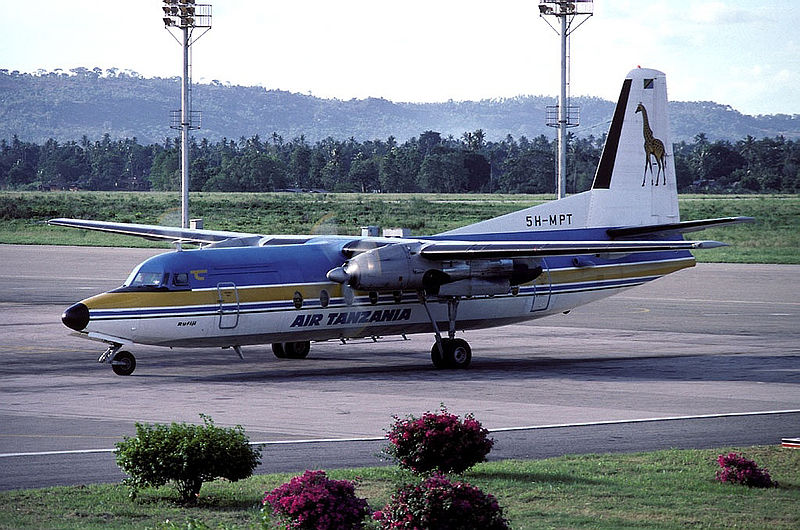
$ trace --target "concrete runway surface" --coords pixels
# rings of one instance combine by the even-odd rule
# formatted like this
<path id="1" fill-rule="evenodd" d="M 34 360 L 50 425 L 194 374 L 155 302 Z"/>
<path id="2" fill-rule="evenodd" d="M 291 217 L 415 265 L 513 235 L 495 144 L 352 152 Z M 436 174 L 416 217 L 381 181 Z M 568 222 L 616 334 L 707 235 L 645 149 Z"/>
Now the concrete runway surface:
<path id="1" fill-rule="evenodd" d="M 72 335 L 59 321 L 63 309 L 79 299 L 118 286 L 136 264 L 159 250 L 0 245 L 0 489 L 118 481 L 122 477 L 109 450 L 124 436 L 134 434 L 134 422 L 199 422 L 199 412 L 211 415 L 219 426 L 243 425 L 252 441 L 285 442 L 265 446 L 261 472 L 385 464 L 376 456 L 393 415 L 420 414 L 444 404 L 455 414 L 473 413 L 498 440 L 490 458 L 536 458 L 574 453 L 779 443 L 781 438 L 800 434 L 800 266 L 703 264 L 570 312 L 525 324 L 461 334 L 473 347 L 473 364 L 468 371 L 436 371 L 428 359 L 433 334 L 386 340 L 316 343 L 307 360 L 278 360 L 268 346 L 244 348 L 244 362 L 231 349 L 167 349 L 133 346 L 138 365 L 132 377 L 115 376 L 108 365 L 94 363 L 104 346 Z"/>

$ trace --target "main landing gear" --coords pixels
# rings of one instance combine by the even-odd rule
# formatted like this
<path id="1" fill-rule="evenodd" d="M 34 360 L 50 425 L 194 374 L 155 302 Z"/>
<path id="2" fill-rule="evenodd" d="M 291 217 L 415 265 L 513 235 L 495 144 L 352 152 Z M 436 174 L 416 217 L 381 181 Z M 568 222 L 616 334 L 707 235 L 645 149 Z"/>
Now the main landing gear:
<path id="1" fill-rule="evenodd" d="M 472 357 L 471 349 L 467 341 L 455 338 L 456 320 L 459 298 L 455 297 L 447 298 L 449 327 L 447 338 L 443 338 L 429 308 L 425 294 L 421 293 L 420 298 L 425 308 L 434 330 L 436 340 L 431 349 L 431 359 L 434 366 L 438 369 L 465 369 L 469 367 Z"/>
<path id="2" fill-rule="evenodd" d="M 301 341 L 299 342 L 273 343 L 272 348 L 274 354 L 277 358 L 284 359 L 303 359 L 307 357 L 310 351 L 310 341 Z"/>
<path id="3" fill-rule="evenodd" d="M 114 343 L 109 345 L 108 349 L 98 358 L 98 363 L 107 363 L 111 364 L 114 373 L 121 376 L 128 376 L 132 374 L 136 367 L 136 361 L 134 355 L 128 351 L 120 349 L 124 346 L 118 343 Z"/>
<path id="4" fill-rule="evenodd" d="M 468 343 L 462 339 L 440 337 L 438 341 L 434 343 L 431 349 L 431 359 L 433 364 L 437 369 L 454 368 L 464 369 L 468 367 L 471 361 L 471 349 Z"/>

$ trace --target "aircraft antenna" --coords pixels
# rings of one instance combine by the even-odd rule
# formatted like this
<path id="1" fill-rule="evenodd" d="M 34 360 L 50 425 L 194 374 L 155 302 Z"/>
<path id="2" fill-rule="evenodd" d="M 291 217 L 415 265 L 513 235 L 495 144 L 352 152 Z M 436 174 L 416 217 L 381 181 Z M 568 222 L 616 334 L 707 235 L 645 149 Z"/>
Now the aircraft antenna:
<path id="1" fill-rule="evenodd" d="M 183 54 L 183 62 L 181 96 L 181 110 L 171 112 L 171 128 L 181 130 L 181 156 L 182 228 L 189 228 L 189 131 L 193 129 L 199 129 L 201 124 L 201 112 L 192 110 L 191 85 L 191 70 L 190 47 L 211 28 L 211 4 L 196 4 L 194 0 L 163 0 L 163 21 L 171 36 L 182 46 Z M 195 28 L 202 30 L 198 35 L 194 35 Z"/>
<path id="2" fill-rule="evenodd" d="M 558 145 L 557 194 L 558 198 L 564 198 L 566 194 L 566 128 L 579 126 L 580 107 L 570 105 L 569 92 L 570 37 L 572 33 L 593 15 L 593 0 L 540 0 L 539 5 L 540 16 L 561 38 L 561 80 L 559 101 L 558 105 L 546 107 L 546 125 L 558 128 Z M 560 30 L 550 23 L 544 16 L 552 16 L 558 18 L 560 22 Z"/>

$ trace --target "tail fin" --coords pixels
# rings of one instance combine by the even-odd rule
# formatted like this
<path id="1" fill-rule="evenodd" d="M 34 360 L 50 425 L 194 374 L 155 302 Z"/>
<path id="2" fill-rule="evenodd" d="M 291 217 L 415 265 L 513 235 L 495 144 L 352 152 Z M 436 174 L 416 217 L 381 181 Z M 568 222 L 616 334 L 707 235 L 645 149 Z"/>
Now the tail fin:
<path id="1" fill-rule="evenodd" d="M 586 226 L 635 225 L 658 224 L 679 221 L 673 153 L 668 116 L 666 78 L 662 72 L 640 68 L 630 72 L 624 82 L 591 191 L 592 197 Z"/>
<path id="2" fill-rule="evenodd" d="M 446 235 L 524 232 L 577 228 L 654 225 L 679 222 L 679 216 L 673 154 L 667 108 L 666 75 L 656 70 L 637 68 L 626 75 L 591 190 L 447 232 Z"/>

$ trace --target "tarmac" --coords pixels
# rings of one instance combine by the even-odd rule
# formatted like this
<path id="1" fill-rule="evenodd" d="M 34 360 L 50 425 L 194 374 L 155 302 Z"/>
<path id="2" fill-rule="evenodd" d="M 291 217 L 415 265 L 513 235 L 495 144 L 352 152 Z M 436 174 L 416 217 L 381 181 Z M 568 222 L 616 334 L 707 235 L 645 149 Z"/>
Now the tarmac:
<path id="1" fill-rule="evenodd" d="M 709 447 L 777 442 L 800 433 L 800 265 L 702 264 L 570 312 L 520 325 L 458 334 L 473 346 L 473 364 L 467 371 L 434 370 L 429 358 L 432 335 L 314 344 L 307 360 L 275 359 L 269 346 L 243 348 L 244 361 L 229 349 L 172 349 L 133 346 L 138 366 L 132 377 L 120 377 L 96 361 L 104 345 L 73 336 L 59 321 L 63 309 L 84 297 L 117 287 L 138 262 L 162 250 L 0 245 L 0 489 L 115 481 L 122 477 L 109 450 L 126 435 L 133 435 L 135 422 L 200 422 L 199 413 L 209 414 L 219 426 L 242 425 L 252 441 L 268 442 L 261 471 L 302 471 L 310 466 L 386 465 L 376 456 L 393 415 L 420 414 L 444 404 L 455 414 L 473 413 L 498 439 L 491 458 L 537 458 L 567 453 L 646 450 L 664 447 Z"/>

